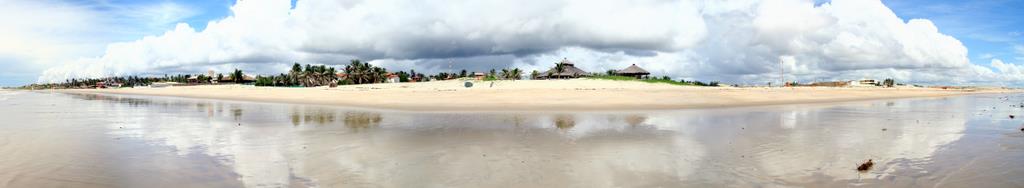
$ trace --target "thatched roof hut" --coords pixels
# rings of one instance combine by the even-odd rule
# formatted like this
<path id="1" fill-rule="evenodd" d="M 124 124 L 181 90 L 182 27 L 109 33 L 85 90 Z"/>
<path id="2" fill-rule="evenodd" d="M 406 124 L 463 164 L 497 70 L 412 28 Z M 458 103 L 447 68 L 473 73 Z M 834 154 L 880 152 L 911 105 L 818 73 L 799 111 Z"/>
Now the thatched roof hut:
<path id="1" fill-rule="evenodd" d="M 571 78 L 575 78 L 587 76 L 590 74 L 576 67 L 575 67 L 573 62 L 566 60 L 568 58 L 564 59 L 549 70 L 539 74 L 538 79 L 548 79 Z M 562 69 L 560 72 L 558 69 L 560 65 Z"/>
<path id="2" fill-rule="evenodd" d="M 622 76 L 626 76 L 635 77 L 639 79 L 650 74 L 649 72 L 639 67 L 634 64 L 632 64 L 632 65 L 622 70 L 616 71 L 616 74 Z"/>

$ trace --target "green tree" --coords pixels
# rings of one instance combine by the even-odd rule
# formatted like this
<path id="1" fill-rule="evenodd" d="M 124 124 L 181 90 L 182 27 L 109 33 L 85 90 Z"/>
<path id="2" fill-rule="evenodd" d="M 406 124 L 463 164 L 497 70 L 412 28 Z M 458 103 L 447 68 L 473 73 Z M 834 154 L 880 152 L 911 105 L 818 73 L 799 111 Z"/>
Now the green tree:
<path id="1" fill-rule="evenodd" d="M 888 78 L 884 80 L 882 85 L 886 87 L 894 87 L 895 84 L 895 80 L 891 78 Z"/>
<path id="2" fill-rule="evenodd" d="M 351 83 L 356 84 L 377 83 L 381 83 L 385 81 L 387 73 L 386 69 L 380 67 L 376 67 L 369 64 L 356 59 L 357 60 L 352 60 L 350 64 L 345 67 L 344 72 L 348 75 L 348 79 Z"/>
<path id="3" fill-rule="evenodd" d="M 242 71 L 238 69 L 235 69 L 233 73 L 230 75 L 232 79 L 233 80 L 237 83 L 240 83 L 244 81 L 244 75 Z"/>
<path id="4" fill-rule="evenodd" d="M 555 67 L 554 68 L 557 74 L 559 74 L 563 73 L 566 69 L 566 67 L 564 63 L 557 63 Z"/>

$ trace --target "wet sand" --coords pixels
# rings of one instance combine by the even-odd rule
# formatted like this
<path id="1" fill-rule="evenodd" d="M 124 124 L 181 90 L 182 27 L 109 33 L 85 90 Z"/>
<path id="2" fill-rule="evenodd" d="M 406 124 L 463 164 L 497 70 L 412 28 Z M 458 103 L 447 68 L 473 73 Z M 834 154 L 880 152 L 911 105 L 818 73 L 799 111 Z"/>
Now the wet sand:
<path id="1" fill-rule="evenodd" d="M 92 89 L 74 90 L 54 90 L 69 93 L 98 93 L 144 95 L 273 102 L 312 104 L 324 104 L 359 107 L 419 111 L 504 111 L 508 110 L 531 111 L 627 110 L 650 110 L 808 103 L 834 102 L 919 97 L 935 97 L 985 93 L 997 93 L 1020 92 L 1013 90 L 992 89 L 980 90 L 951 90 L 923 88 L 836 88 L 814 87 L 779 88 L 688 87 L 665 84 L 657 84 L 629 81 L 620 81 L 578 79 L 574 80 L 537 80 L 484 82 L 476 81 L 473 88 L 465 88 L 462 81 L 450 81 L 415 83 L 377 84 L 342 86 L 338 88 L 281 88 L 234 85 L 172 87 L 168 88 Z"/>
<path id="2" fill-rule="evenodd" d="M 1024 132 L 1019 131 L 1024 121 L 1007 117 L 1024 111 L 1012 106 L 1024 101 L 1024 95 L 984 95 L 833 103 L 661 111 L 527 112 L 446 113 L 361 110 L 331 106 L 112 95 L 18 92 L 0 101 L 0 115 L 6 122 L 0 125 L 0 187 L 456 187 L 914 187 L 1021 187 L 1024 181 Z M 857 164 L 872 158 L 876 164 L 867 172 L 856 172 Z"/>

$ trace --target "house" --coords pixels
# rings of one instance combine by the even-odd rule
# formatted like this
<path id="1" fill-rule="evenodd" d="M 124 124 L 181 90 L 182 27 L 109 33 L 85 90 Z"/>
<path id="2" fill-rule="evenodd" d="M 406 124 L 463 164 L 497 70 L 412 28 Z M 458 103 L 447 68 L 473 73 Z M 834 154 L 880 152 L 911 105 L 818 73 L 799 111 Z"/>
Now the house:
<path id="1" fill-rule="evenodd" d="M 242 84 L 243 83 L 247 83 L 256 81 L 256 78 L 254 76 L 245 74 L 242 78 L 243 78 Z"/>
<path id="2" fill-rule="evenodd" d="M 486 75 L 485 73 L 477 72 L 478 73 L 473 73 L 474 78 L 477 80 L 481 80 L 485 79 Z"/>
<path id="3" fill-rule="evenodd" d="M 97 82 L 95 86 L 95 87 L 99 89 L 102 88 L 106 88 L 106 82 L 104 82 L 100 81 L 102 82 Z"/>
<path id="4" fill-rule="evenodd" d="M 565 57 L 561 62 L 557 63 L 556 62 L 556 66 L 547 71 L 540 73 L 537 79 L 563 79 L 584 77 L 589 75 L 587 72 L 575 67 L 573 62 L 567 60 Z M 561 68 L 561 70 L 558 69 Z"/>
<path id="5" fill-rule="evenodd" d="M 255 82 L 256 78 L 250 75 L 244 74 L 242 76 L 242 80 L 238 81 L 235 81 L 230 75 L 226 75 L 218 81 L 220 82 L 224 82 L 243 83 Z"/>
<path id="6" fill-rule="evenodd" d="M 423 78 L 418 75 L 410 75 L 413 77 L 410 77 L 409 82 L 418 82 Z"/>
<path id="7" fill-rule="evenodd" d="M 218 77 L 217 76 L 213 70 L 208 70 L 207 74 L 206 76 L 211 79 L 209 79 L 210 83 L 214 84 L 218 84 L 219 79 L 214 79 Z"/>
<path id="8" fill-rule="evenodd" d="M 850 81 L 848 85 L 854 87 L 871 87 L 878 86 L 879 84 L 876 80 L 870 79 L 863 79 L 859 80 L 856 80 Z"/>
<path id="9" fill-rule="evenodd" d="M 187 78 L 188 83 L 191 84 L 198 84 L 199 82 L 198 75 L 192 75 Z"/>
<path id="10" fill-rule="evenodd" d="M 632 65 L 622 70 L 615 71 L 615 75 L 622 76 L 635 77 L 636 79 L 640 79 L 650 74 L 649 72 L 639 67 L 634 64 L 632 64 Z"/>
<path id="11" fill-rule="evenodd" d="M 222 78 L 220 78 L 219 82 L 232 83 L 234 82 L 234 78 L 231 78 L 231 76 L 226 75 Z"/>
<path id="12" fill-rule="evenodd" d="M 400 77 L 396 74 L 392 73 L 388 73 L 386 76 L 386 82 L 389 83 L 399 83 L 400 81 Z"/>

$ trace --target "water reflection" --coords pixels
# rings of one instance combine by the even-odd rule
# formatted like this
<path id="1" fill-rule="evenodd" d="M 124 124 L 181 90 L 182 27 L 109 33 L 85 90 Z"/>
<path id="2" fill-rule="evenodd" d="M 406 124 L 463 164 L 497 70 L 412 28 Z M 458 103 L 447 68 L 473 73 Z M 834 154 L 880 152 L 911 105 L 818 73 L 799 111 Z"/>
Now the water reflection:
<path id="1" fill-rule="evenodd" d="M 243 109 L 238 105 L 230 105 L 230 108 L 231 114 L 234 120 L 237 121 L 241 120 L 242 112 L 243 114 Z"/>
<path id="2" fill-rule="evenodd" d="M 642 115 L 630 115 L 625 117 L 625 120 L 627 124 L 634 127 L 639 126 L 645 122 L 646 122 L 647 118 L 646 116 Z"/>
<path id="3" fill-rule="evenodd" d="M 356 130 L 367 129 L 378 126 L 382 119 L 382 117 L 379 113 L 365 112 L 345 112 L 345 116 L 344 121 L 345 126 Z"/>
<path id="4" fill-rule="evenodd" d="M 962 143 L 971 123 L 994 123 L 971 118 L 996 100 L 984 97 L 969 97 L 848 103 L 717 109 L 618 113 L 420 113 L 369 111 L 320 106 L 251 103 L 150 97 L 76 95 L 75 98 L 103 102 L 84 107 L 105 112 L 131 129 L 113 131 L 109 134 L 141 139 L 157 145 L 172 146 L 181 156 L 195 151 L 220 159 L 235 172 L 246 186 L 265 186 L 276 187 L 293 185 L 397 187 L 417 186 L 502 187 L 513 185 L 527 187 L 666 187 L 687 186 L 708 187 L 729 186 L 748 187 L 769 185 L 825 187 L 859 185 L 930 186 L 956 174 L 945 166 L 967 161 L 948 159 L 969 150 L 951 148 L 958 143 Z M 868 159 L 876 161 L 875 170 L 862 174 L 855 171 L 856 164 Z M 1010 148 L 1022 148 L 1020 142 L 1001 142 L 990 146 L 995 153 Z M 1010 164 L 1023 164 L 1020 159 Z M 228 114 L 221 110 L 226 104 Z M 998 138 L 1022 139 L 1007 136 Z"/>
<path id="5" fill-rule="evenodd" d="M 575 127 L 576 123 L 572 116 L 568 115 L 556 115 L 554 119 L 554 123 L 557 128 L 566 131 L 574 127 Z"/>

